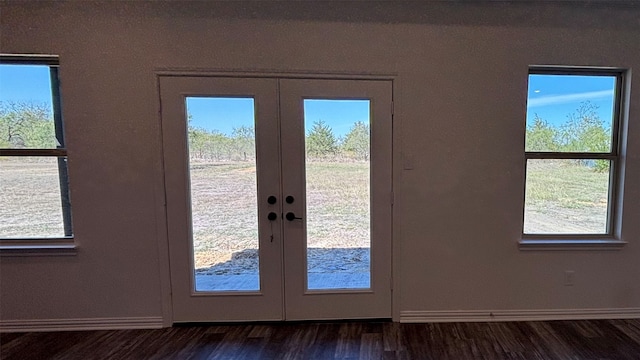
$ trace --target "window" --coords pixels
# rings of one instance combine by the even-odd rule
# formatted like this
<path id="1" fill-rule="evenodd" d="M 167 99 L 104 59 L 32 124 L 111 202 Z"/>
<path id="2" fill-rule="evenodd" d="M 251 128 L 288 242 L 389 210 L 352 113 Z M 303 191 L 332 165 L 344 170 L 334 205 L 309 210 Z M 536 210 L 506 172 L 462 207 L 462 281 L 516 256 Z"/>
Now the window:
<path id="1" fill-rule="evenodd" d="M 67 169 L 67 152 L 65 145 L 59 90 L 57 57 L 44 56 L 0 55 L 0 239 L 4 240 L 1 244 L 10 244 L 12 240 L 25 240 L 21 243 L 37 243 L 37 239 L 63 239 L 72 237 L 71 213 Z"/>
<path id="2" fill-rule="evenodd" d="M 620 147 L 621 107 L 624 73 L 618 70 L 579 68 L 531 68 L 529 74 L 529 81 L 525 143 L 526 173 L 523 239 L 587 240 L 591 239 L 614 240 L 617 220 L 616 203 L 621 163 L 619 157 Z"/>

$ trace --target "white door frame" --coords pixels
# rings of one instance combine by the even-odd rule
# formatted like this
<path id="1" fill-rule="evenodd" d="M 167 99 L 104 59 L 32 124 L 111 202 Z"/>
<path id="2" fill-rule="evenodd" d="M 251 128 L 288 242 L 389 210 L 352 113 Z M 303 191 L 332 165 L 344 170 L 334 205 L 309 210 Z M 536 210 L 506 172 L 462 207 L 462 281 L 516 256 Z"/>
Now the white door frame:
<path id="1" fill-rule="evenodd" d="M 280 86 L 281 127 L 288 129 L 282 133 L 282 146 L 288 146 L 287 151 L 282 151 L 282 177 L 284 196 L 291 195 L 298 199 L 293 205 L 285 204 L 285 212 L 292 211 L 303 216 L 303 221 L 284 221 L 285 295 L 286 306 L 285 310 L 286 320 L 380 318 L 392 318 L 391 301 L 392 201 L 392 84 L 388 81 L 356 80 L 281 79 Z M 371 235 L 370 242 L 371 287 L 367 289 L 355 289 L 307 290 L 307 267 L 305 222 L 305 160 L 303 99 L 367 99 L 371 101 L 370 110 L 371 153 L 370 162 Z"/>
<path id="2" fill-rule="evenodd" d="M 164 156 L 167 214 L 167 225 L 172 296 L 173 320 L 183 322 L 212 321 L 239 321 L 251 319 L 264 320 L 279 320 L 283 319 L 282 306 L 282 282 L 274 280 L 282 277 L 282 259 L 280 226 L 271 226 L 266 219 L 270 210 L 265 198 L 280 193 L 280 168 L 278 159 L 267 156 L 261 159 L 261 155 L 279 153 L 279 129 L 259 120 L 278 117 L 277 98 L 277 81 L 273 79 L 189 77 L 176 77 L 162 77 L 160 81 Z M 191 213 L 185 100 L 187 96 L 254 97 L 255 114 L 258 191 L 259 249 L 260 259 L 268 259 L 271 261 L 259 261 L 260 281 L 260 290 L 212 293 L 195 291 L 193 265 Z M 268 235 L 272 230 L 274 237 L 273 242 Z M 186 243 L 176 240 L 186 240 Z"/>
<path id="3" fill-rule="evenodd" d="M 165 69 L 160 69 L 156 71 L 158 87 L 161 78 L 190 76 L 188 77 L 244 78 L 298 79 L 353 80 L 378 80 L 391 82 L 393 95 L 392 100 L 397 103 L 398 99 L 396 95 L 400 81 L 395 74 L 357 74 L 304 72 L 292 73 L 237 70 L 239 71 L 217 70 Z M 171 292 L 172 292 L 170 267 L 169 262 L 169 246 L 168 223 L 169 210 L 167 209 L 165 200 L 164 205 L 157 212 L 158 221 L 159 255 L 159 267 L 162 274 L 161 282 L 163 325 L 170 326 L 174 323 L 175 315 L 173 311 Z M 396 113 L 392 109 L 393 124 L 392 151 L 393 164 L 391 170 L 393 183 L 398 181 L 400 171 L 399 130 L 399 124 Z M 399 321 L 399 287 L 397 283 L 392 287 L 391 302 L 391 313 L 393 321 Z M 390 280 L 393 285 L 393 275 L 397 274 L 398 264 L 394 259 L 399 250 L 399 244 L 391 238 L 390 242 L 392 267 L 390 276 Z M 167 181 L 164 177 L 164 167 L 161 179 L 156 190 L 166 196 Z M 161 126 L 158 135 L 160 153 L 165 152 L 162 143 L 163 130 Z M 395 221 L 392 213 L 391 232 L 394 238 L 399 237 L 399 230 L 392 226 Z M 158 110 L 162 101 L 158 97 Z M 164 164 L 164 154 L 160 160 Z"/>

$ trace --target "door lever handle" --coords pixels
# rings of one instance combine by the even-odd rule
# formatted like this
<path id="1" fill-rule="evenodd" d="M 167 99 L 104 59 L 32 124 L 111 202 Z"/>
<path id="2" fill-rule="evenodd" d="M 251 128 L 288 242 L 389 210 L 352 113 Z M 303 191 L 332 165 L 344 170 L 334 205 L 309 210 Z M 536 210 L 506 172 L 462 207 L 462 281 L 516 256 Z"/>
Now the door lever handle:
<path id="1" fill-rule="evenodd" d="M 300 217 L 296 217 L 294 213 L 292 212 L 288 212 L 285 216 L 285 218 L 289 221 L 298 220 L 302 220 L 302 218 Z"/>

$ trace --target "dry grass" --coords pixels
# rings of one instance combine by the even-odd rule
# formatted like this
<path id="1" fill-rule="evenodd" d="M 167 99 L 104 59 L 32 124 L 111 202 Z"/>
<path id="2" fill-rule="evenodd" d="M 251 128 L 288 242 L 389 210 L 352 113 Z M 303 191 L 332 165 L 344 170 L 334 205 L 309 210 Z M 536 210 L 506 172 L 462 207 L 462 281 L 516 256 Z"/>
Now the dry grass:
<path id="1" fill-rule="evenodd" d="M 229 261 L 234 253 L 241 253 L 244 249 L 258 249 L 256 183 L 255 167 L 251 163 L 238 162 L 234 163 L 197 163 L 191 167 L 192 208 L 194 228 L 194 251 L 197 268 L 207 267 L 220 262 Z M 308 246 L 315 248 L 364 248 L 369 246 L 369 171 L 367 163 L 350 162 L 346 163 L 322 162 L 310 162 L 307 166 L 307 218 Z"/>
<path id="2" fill-rule="evenodd" d="M 602 233 L 606 232 L 609 172 L 598 172 L 588 167 L 577 164 L 573 161 L 563 160 L 529 160 L 527 174 L 525 216 L 524 229 L 526 233 L 565 233 L 569 234 Z"/>
<path id="3" fill-rule="evenodd" d="M 258 249 L 258 227 L 255 167 L 250 163 L 199 163 L 191 166 L 191 179 L 192 211 L 194 242 L 194 251 L 197 268 L 229 260 L 232 254 L 247 249 Z"/>
<path id="4" fill-rule="evenodd" d="M 57 162 L 57 158 L 31 158 L 27 157 L 13 158 L 0 158 L 0 237 L 60 237 L 64 236 Z"/>
<path id="5" fill-rule="evenodd" d="M 197 267 L 204 267 L 229 260 L 233 253 L 258 248 L 256 182 L 255 168 L 248 162 L 198 163 L 192 165 L 191 173 L 194 238 L 194 249 Z M 564 161 L 543 163 L 535 161 L 529 165 L 527 182 L 525 228 L 526 233 L 580 233 L 603 232 L 606 219 L 608 184 L 608 173 L 598 173 L 587 167 Z M 306 169 L 308 201 L 307 215 L 308 246 L 314 248 L 369 248 L 369 164 L 362 162 L 309 162 Z M 63 236 L 63 231 L 56 159 L 0 158 L 0 237 L 42 237 Z"/>
<path id="6" fill-rule="evenodd" d="M 308 247 L 321 248 L 365 248 L 370 246 L 370 211 L 369 164 L 362 162 L 327 163 L 317 162 L 307 163 L 306 175 L 307 179 L 307 241 Z"/>

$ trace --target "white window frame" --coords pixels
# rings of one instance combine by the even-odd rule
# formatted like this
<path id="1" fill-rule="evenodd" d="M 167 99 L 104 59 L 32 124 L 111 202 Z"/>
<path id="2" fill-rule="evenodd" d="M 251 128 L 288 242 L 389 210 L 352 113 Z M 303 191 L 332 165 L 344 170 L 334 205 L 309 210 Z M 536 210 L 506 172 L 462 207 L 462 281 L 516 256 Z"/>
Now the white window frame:
<path id="1" fill-rule="evenodd" d="M 56 157 L 58 161 L 58 171 L 60 182 L 60 194 L 64 232 L 64 236 L 43 237 L 22 237 L 0 238 L 0 255 L 47 254 L 52 253 L 70 254 L 75 253 L 76 246 L 74 240 L 70 197 L 69 193 L 68 156 L 64 134 L 64 125 L 61 107 L 59 73 L 59 57 L 52 55 L 32 55 L 0 54 L 0 64 L 23 65 L 41 65 L 49 67 L 51 83 L 53 116 L 55 135 L 58 142 L 56 148 L 46 149 L 28 148 L 24 149 L 6 148 L 0 148 L 0 157 Z"/>
<path id="2" fill-rule="evenodd" d="M 622 241 L 621 236 L 621 190 L 623 179 L 622 143 L 625 120 L 626 92 L 629 71 L 619 68 L 583 67 L 544 66 L 530 66 L 528 74 L 528 80 L 531 75 L 565 75 L 604 76 L 615 77 L 614 102 L 611 147 L 609 152 L 558 152 L 524 151 L 525 180 L 523 184 L 523 224 L 520 245 L 521 249 L 543 249 L 548 246 L 551 250 L 566 247 L 570 249 L 577 247 L 586 249 L 608 247 L 614 248 L 623 246 L 626 242 Z M 606 233 L 579 234 L 563 233 L 524 233 L 524 221 L 526 189 L 526 181 L 528 160 L 541 159 L 577 160 L 581 159 L 610 161 L 610 167 L 608 193 Z"/>

